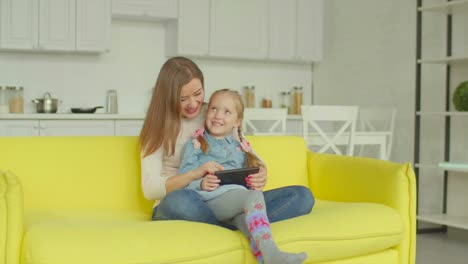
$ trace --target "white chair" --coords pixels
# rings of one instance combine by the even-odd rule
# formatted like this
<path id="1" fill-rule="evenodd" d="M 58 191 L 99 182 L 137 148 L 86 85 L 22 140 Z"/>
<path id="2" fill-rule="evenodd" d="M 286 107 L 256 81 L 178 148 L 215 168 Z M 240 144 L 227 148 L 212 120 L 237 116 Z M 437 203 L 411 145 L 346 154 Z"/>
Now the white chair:
<path id="1" fill-rule="evenodd" d="M 356 133 L 360 141 L 355 143 L 360 145 L 359 155 L 362 156 L 366 145 L 369 145 L 373 142 L 377 141 L 370 138 L 384 137 L 384 141 L 382 146 L 380 146 L 380 158 L 389 161 L 392 149 L 396 114 L 396 109 L 392 107 L 360 107 L 359 112 L 357 132 Z"/>
<path id="2" fill-rule="evenodd" d="M 350 156 L 353 154 L 354 146 L 354 141 L 356 126 L 356 122 L 358 114 L 358 106 L 342 106 L 320 105 L 302 105 L 301 109 L 303 122 L 303 135 L 308 147 L 319 146 L 318 152 L 322 153 L 325 152 L 330 151 L 334 154 L 343 155 L 342 151 L 339 148 L 339 146 L 346 146 L 346 155 Z M 308 130 L 310 126 L 313 130 Z"/>
<path id="3" fill-rule="evenodd" d="M 286 128 L 287 108 L 245 108 L 244 113 L 243 123 L 243 127 L 244 133 L 248 134 L 259 135 L 286 135 Z"/>

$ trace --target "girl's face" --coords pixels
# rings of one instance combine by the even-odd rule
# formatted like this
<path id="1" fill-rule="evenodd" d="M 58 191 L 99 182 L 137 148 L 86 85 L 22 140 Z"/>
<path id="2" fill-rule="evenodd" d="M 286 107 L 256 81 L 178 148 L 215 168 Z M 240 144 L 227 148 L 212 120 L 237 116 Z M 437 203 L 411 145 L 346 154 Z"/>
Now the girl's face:
<path id="1" fill-rule="evenodd" d="M 197 117 L 201 110 L 204 99 L 204 90 L 200 80 L 195 78 L 188 83 L 182 87 L 181 92 L 180 102 L 181 112 L 182 117 L 190 119 Z"/>
<path id="2" fill-rule="evenodd" d="M 229 134 L 234 127 L 240 127 L 241 121 L 237 112 L 236 103 L 236 99 L 232 96 L 226 93 L 220 93 L 212 97 L 209 104 L 205 122 L 205 124 L 211 135 L 216 138 L 223 138 Z"/>

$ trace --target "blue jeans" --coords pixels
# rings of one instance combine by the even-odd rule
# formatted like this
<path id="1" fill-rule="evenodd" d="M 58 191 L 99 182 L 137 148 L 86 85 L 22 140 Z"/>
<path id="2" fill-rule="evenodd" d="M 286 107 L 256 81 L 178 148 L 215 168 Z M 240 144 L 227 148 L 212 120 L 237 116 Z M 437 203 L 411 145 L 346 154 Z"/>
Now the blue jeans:
<path id="1" fill-rule="evenodd" d="M 213 213 L 197 192 L 193 190 L 185 189 L 180 189 L 167 194 L 161 201 L 159 205 L 154 208 L 152 218 L 154 220 L 183 220 L 207 223 L 233 229 L 234 228 L 218 221 Z M 265 191 L 264 196 L 266 204 L 267 214 L 270 222 L 275 222 L 307 214 L 312 210 L 315 200 L 310 190 L 303 186 L 287 186 L 281 188 Z"/>

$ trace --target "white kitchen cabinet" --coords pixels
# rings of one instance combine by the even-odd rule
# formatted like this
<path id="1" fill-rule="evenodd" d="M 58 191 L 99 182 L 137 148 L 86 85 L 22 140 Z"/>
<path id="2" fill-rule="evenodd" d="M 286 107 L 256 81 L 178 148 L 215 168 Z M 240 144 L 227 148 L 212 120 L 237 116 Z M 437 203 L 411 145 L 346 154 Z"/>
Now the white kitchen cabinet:
<path id="1" fill-rule="evenodd" d="M 267 58 L 268 26 L 268 0 L 239 0 L 235 1 L 229 0 L 212 0 L 210 11 L 210 56 L 219 57 L 237 58 L 258 59 L 263 59 Z"/>
<path id="2" fill-rule="evenodd" d="M 1 38 L 0 41 L 0 48 L 4 49 L 23 50 L 71 51 L 104 51 L 110 47 L 110 0 L 0 0 L 0 10 L 1 14 L 0 21 Z"/>
<path id="3" fill-rule="evenodd" d="M 114 136 L 114 121 L 110 120 L 0 120 L 0 136 Z"/>
<path id="4" fill-rule="evenodd" d="M 322 59 L 322 55 L 324 18 L 324 0 L 297 0 L 297 55 L 299 60 L 304 61 L 318 61 Z"/>
<path id="5" fill-rule="evenodd" d="M 76 43 L 76 49 L 80 51 L 87 51 L 91 52 L 96 51 L 109 51 L 111 43 L 111 4 L 110 0 L 77 0 L 77 5 Z"/>
<path id="6" fill-rule="evenodd" d="M 323 0 L 293 0 L 289 1 L 275 0 L 269 0 L 269 55 L 269 59 L 280 60 L 312 62 L 321 60 L 322 49 L 323 5 Z"/>
<path id="7" fill-rule="evenodd" d="M 10 49 L 23 49 L 28 50 L 36 48 L 38 43 L 38 0 L 0 0 L 0 47 Z"/>
<path id="8" fill-rule="evenodd" d="M 210 0 L 179 0 L 178 19 L 167 23 L 166 30 L 165 46 L 166 52 L 166 56 L 209 56 L 210 20 Z"/>
<path id="9" fill-rule="evenodd" d="M 39 11 L 39 49 L 67 51 L 75 50 L 76 36 L 75 32 L 76 18 L 76 9 L 75 0 L 40 0 Z"/>
<path id="10" fill-rule="evenodd" d="M 296 14 L 297 10 L 297 1 L 295 0 L 286 1 L 282 0 L 269 0 L 270 3 L 269 8 L 269 16 L 270 20 L 269 27 L 269 59 L 290 60 L 296 58 L 296 36 L 297 18 Z"/>
<path id="11" fill-rule="evenodd" d="M 1 120 L 0 123 L 0 136 L 4 137 L 17 136 L 39 136 L 39 121 L 37 120 Z"/>
<path id="12" fill-rule="evenodd" d="M 157 20 L 176 19 L 178 14 L 177 10 L 178 6 L 178 0 L 137 0 L 139 1 L 131 0 L 112 0 L 112 17 L 123 18 L 137 19 L 148 20 Z"/>
<path id="13" fill-rule="evenodd" d="M 323 0 L 292 0 L 288 1 L 280 0 L 240 0 L 236 1 L 224 0 L 179 0 L 178 20 L 171 21 L 167 24 L 166 33 L 166 56 L 185 56 L 215 58 L 232 58 L 281 61 L 308 63 L 319 61 L 322 55 L 323 13 Z"/>
<path id="14" fill-rule="evenodd" d="M 40 135 L 43 136 L 114 136 L 114 122 L 111 120 L 40 120 Z"/>
<path id="15" fill-rule="evenodd" d="M 115 120 L 115 136 L 139 136 L 142 128 L 143 126 L 144 120 Z"/>

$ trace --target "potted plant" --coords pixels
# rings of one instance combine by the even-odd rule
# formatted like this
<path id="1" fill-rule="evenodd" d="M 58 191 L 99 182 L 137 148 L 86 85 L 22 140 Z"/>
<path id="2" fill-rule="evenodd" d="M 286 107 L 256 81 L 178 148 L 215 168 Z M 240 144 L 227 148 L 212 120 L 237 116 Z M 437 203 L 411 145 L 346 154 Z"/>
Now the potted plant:
<path id="1" fill-rule="evenodd" d="M 468 111 L 468 81 L 464 81 L 458 85 L 453 94 L 453 102 L 457 111 Z"/>

